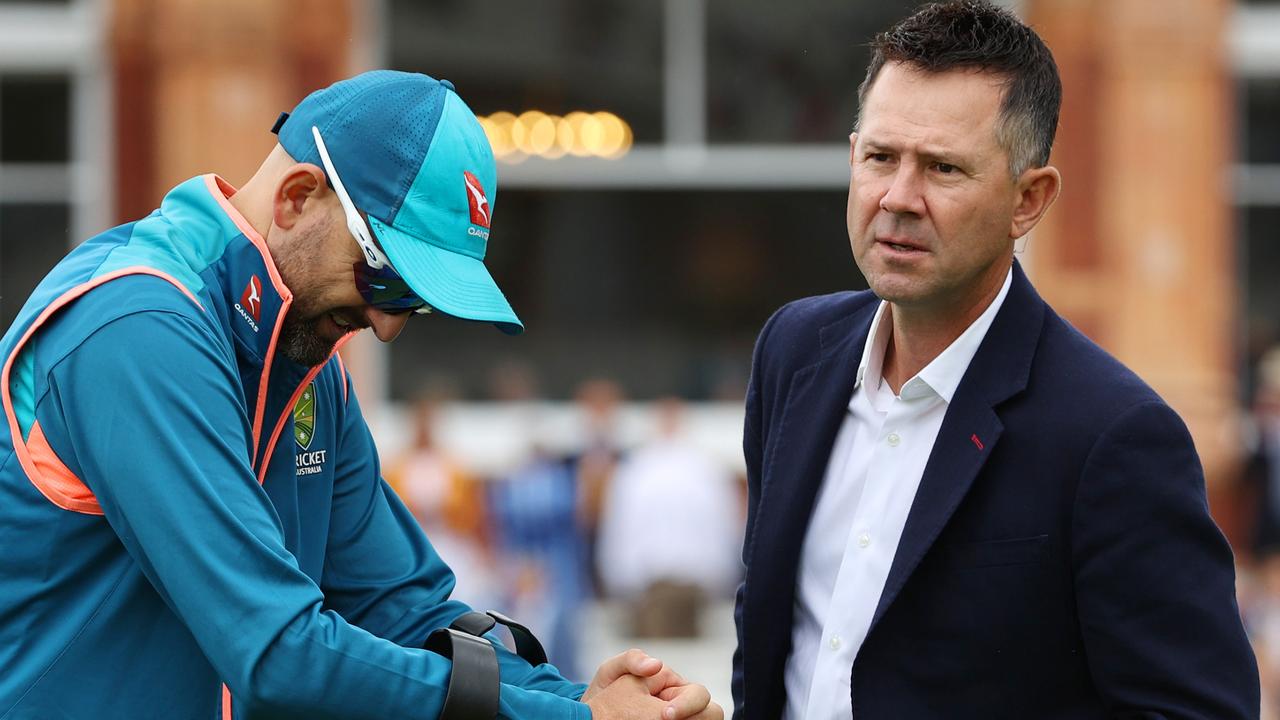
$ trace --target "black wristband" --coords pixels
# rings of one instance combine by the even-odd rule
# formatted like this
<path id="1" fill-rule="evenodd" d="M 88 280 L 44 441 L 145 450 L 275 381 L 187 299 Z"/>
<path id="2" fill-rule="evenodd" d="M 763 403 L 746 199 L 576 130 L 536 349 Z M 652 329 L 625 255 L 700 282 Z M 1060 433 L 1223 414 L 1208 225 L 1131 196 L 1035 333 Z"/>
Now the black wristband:
<path id="1" fill-rule="evenodd" d="M 499 667 L 495 650 L 488 640 L 451 628 L 434 631 L 424 645 L 425 649 L 438 653 L 453 660 L 444 706 L 439 716 L 439 720 L 495 720 L 499 709 L 500 678 Z"/>

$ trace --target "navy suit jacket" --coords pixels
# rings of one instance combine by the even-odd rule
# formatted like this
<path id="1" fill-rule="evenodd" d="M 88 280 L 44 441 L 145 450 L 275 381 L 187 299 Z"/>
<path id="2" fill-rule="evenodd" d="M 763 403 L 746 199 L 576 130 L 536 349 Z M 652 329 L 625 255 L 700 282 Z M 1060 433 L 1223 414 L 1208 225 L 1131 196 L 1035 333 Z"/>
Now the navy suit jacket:
<path id="1" fill-rule="evenodd" d="M 850 671 L 855 720 L 1123 718 L 1258 718 L 1259 673 L 1235 601 L 1233 555 L 1208 512 L 1202 470 L 1191 438 L 1180 418 L 1139 378 L 1067 324 L 1043 302 L 1016 263 L 1011 289 L 953 397 L 927 463 L 867 637 Z M 851 393 L 878 299 L 869 292 L 847 292 L 795 301 L 776 312 L 759 334 L 747 398 L 744 445 L 749 485 L 749 508 L 744 550 L 746 575 L 737 597 L 738 648 L 733 663 L 734 720 L 779 719 L 786 703 L 783 672 L 790 651 L 797 568 L 814 502 Z"/>

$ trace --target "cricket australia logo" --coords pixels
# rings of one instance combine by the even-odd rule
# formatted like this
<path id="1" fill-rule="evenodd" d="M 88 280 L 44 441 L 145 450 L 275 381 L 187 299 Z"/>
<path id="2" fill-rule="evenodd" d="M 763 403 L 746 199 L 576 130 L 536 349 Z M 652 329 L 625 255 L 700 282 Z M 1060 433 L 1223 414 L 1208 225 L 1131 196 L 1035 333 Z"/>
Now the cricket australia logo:
<path id="1" fill-rule="evenodd" d="M 326 460 L 327 451 L 322 449 L 311 451 L 311 446 L 314 439 L 316 414 L 316 391 L 314 382 L 306 387 L 297 401 L 293 410 L 295 441 L 298 447 L 296 458 L 296 476 L 321 473 Z"/>

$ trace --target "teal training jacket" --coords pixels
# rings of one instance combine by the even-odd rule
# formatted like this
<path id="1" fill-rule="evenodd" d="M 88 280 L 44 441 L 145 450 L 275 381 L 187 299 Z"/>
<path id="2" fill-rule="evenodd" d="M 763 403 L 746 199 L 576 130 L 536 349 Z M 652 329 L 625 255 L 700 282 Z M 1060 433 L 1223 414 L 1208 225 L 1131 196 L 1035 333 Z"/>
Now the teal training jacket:
<path id="1" fill-rule="evenodd" d="M 443 703 L 451 662 L 420 647 L 429 634 L 471 608 L 449 597 L 455 580 L 413 518 L 380 477 L 376 449 L 337 353 L 315 369 L 299 366 L 275 352 L 282 320 L 291 302 L 262 239 L 226 200 L 235 190 L 212 174 L 183 182 L 148 218 L 104 232 L 76 248 L 42 281 L 0 342 L 5 431 L 0 432 L 0 720 L 303 718 L 437 718 Z M 581 685 L 568 682 L 550 664 L 534 667 L 501 648 L 501 718 L 590 718 Z"/>

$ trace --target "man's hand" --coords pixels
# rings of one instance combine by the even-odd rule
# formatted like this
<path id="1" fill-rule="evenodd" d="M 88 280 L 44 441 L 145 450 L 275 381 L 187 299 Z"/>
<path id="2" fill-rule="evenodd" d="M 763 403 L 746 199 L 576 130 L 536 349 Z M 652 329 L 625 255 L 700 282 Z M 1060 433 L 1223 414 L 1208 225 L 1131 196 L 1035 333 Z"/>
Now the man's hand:
<path id="1" fill-rule="evenodd" d="M 642 683 L 650 696 L 660 701 L 660 715 L 646 715 L 653 720 L 723 720 L 723 710 L 711 700 L 709 692 L 704 686 L 690 683 L 659 660 L 636 648 L 604 661 L 581 699 L 595 710 L 595 706 L 592 701 L 622 678 Z"/>
<path id="2" fill-rule="evenodd" d="M 663 663 L 656 658 L 651 657 L 639 649 L 633 649 L 613 657 L 601 664 L 582 698 L 582 702 L 587 702 L 615 681 L 626 675 L 632 675 L 644 679 L 659 675 L 664 669 Z M 654 695 L 663 688 L 650 692 Z"/>
<path id="3" fill-rule="evenodd" d="M 590 708 L 593 720 L 660 720 L 666 703 L 650 694 L 644 679 L 631 675 L 623 675 L 595 693 L 589 698 L 584 694 L 583 700 Z"/>

